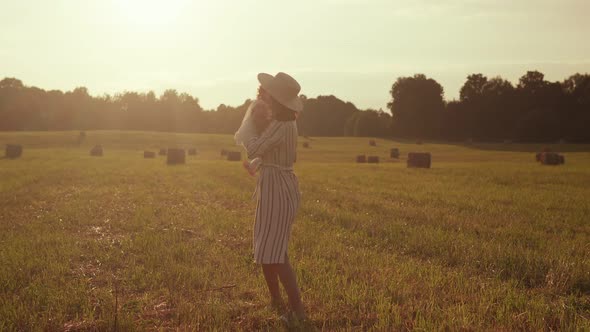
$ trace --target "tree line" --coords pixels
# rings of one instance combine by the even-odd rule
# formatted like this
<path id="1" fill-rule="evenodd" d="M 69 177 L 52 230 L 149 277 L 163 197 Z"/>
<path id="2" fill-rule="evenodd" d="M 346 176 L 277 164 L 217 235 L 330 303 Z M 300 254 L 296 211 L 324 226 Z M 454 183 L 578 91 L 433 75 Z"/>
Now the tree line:
<path id="1" fill-rule="evenodd" d="M 516 86 L 501 77 L 489 78 L 481 74 L 469 75 L 460 92 L 459 100 L 445 101 L 443 87 L 433 79 L 421 74 L 397 78 L 390 91 L 391 100 L 388 105 L 388 112 L 381 110 L 359 110 L 355 105 L 331 95 L 312 98 L 302 96 L 304 108 L 297 121 L 300 133 L 307 136 L 338 136 L 393 137 L 417 139 L 500 141 L 504 140 L 527 141 L 552 141 L 562 139 L 578 142 L 590 142 L 590 74 L 575 74 L 561 82 L 547 82 L 539 71 L 530 71 L 520 78 Z M 125 92 L 112 95 L 91 96 L 86 88 L 80 87 L 71 91 L 47 90 L 24 85 L 22 81 L 14 78 L 6 78 L 0 81 L 0 130 L 133 130 L 232 134 L 239 126 L 250 100 L 238 106 L 219 105 L 214 111 L 201 108 L 198 98 L 170 89 L 158 96 L 154 93 Z"/>
<path id="2" fill-rule="evenodd" d="M 398 78 L 390 90 L 392 101 L 387 105 L 393 114 L 392 132 L 401 137 L 454 140 L 500 141 L 543 142 L 562 140 L 577 142 L 590 142 L 590 74 L 575 74 L 561 82 L 548 82 L 540 71 L 529 71 L 519 79 L 517 86 L 500 77 L 489 78 L 481 74 L 470 74 L 460 91 L 459 100 L 445 101 L 442 86 L 436 81 L 421 74 Z"/>

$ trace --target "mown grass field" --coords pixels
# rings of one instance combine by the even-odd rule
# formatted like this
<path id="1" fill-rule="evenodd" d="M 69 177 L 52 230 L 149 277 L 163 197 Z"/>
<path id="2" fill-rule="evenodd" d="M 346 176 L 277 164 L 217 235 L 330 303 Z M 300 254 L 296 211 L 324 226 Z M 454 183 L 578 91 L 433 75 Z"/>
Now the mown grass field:
<path id="1" fill-rule="evenodd" d="M 297 273 L 311 323 L 305 329 L 334 330 L 590 330 L 590 145 L 553 145 L 552 149 L 565 153 L 565 166 L 542 166 L 534 162 L 534 153 L 543 145 L 489 144 L 466 146 L 377 140 L 378 147 L 369 147 L 367 138 L 313 138 L 310 149 L 300 149 L 296 168 L 304 200 L 291 239 L 290 256 Z M 220 158 L 219 149 L 233 147 L 230 135 L 201 135 L 130 132 L 89 132 L 83 145 L 76 145 L 77 132 L 41 133 L 0 133 L 0 144 L 21 143 L 25 148 L 22 159 L 0 159 L 0 331 L 22 330 L 245 330 L 286 328 L 268 306 L 267 292 L 260 269 L 252 262 L 251 239 L 255 202 L 250 199 L 256 182 L 237 164 Z M 187 165 L 167 166 L 163 158 L 143 159 L 143 150 L 171 146 L 198 147 L 199 156 L 187 156 Z M 433 169 L 406 169 L 405 154 L 411 151 L 433 152 Z M 381 155 L 382 164 L 354 164 L 354 157 L 361 153 Z M 103 158 L 89 157 L 89 148 L 100 142 L 106 151 Z M 389 161 L 388 149 L 398 146 L 402 153 L 401 161 Z"/>

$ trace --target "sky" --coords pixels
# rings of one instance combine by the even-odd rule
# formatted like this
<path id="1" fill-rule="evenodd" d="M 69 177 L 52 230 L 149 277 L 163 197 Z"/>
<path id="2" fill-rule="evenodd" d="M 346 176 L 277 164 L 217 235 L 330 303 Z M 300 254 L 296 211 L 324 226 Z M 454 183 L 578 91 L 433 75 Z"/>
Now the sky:
<path id="1" fill-rule="evenodd" d="M 514 82 L 528 70 L 540 70 L 551 81 L 562 80 L 575 72 L 590 73 L 590 0 L 207 0 L 0 0 L 0 77 L 16 77 L 28 85 L 42 88 L 68 90 L 85 85 L 93 95 L 126 91 L 154 91 L 159 94 L 169 87 L 196 96 L 205 109 L 215 108 L 220 104 L 237 105 L 256 95 L 258 72 L 288 72 L 300 82 L 303 94 L 309 97 L 332 94 L 361 108 L 386 109 L 391 86 L 398 77 L 422 73 L 437 80 L 444 87 L 446 100 L 456 99 L 468 73 L 482 73 L 490 77 L 499 75 Z"/>

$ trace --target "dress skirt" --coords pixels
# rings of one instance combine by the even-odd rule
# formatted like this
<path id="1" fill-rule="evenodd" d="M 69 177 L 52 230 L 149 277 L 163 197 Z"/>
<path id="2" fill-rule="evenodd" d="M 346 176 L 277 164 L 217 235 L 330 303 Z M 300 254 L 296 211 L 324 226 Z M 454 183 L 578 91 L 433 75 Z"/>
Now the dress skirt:
<path id="1" fill-rule="evenodd" d="M 258 187 L 258 196 L 254 229 L 254 258 L 256 263 L 263 264 L 278 264 L 285 263 L 287 255 L 289 240 L 292 228 L 300 202 L 300 196 L 297 177 L 292 171 L 284 170 L 274 167 L 268 167 L 262 166 Z"/>

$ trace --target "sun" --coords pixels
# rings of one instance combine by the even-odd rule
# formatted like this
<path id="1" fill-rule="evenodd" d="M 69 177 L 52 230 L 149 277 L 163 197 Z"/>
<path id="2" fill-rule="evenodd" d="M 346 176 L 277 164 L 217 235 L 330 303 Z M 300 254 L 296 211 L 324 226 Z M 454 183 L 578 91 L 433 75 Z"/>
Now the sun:
<path id="1" fill-rule="evenodd" d="M 119 14 L 129 25 L 133 25 L 140 28 L 156 28 L 171 24 L 181 15 L 189 3 L 189 0 L 114 0 L 117 8 L 118 6 Z"/>

